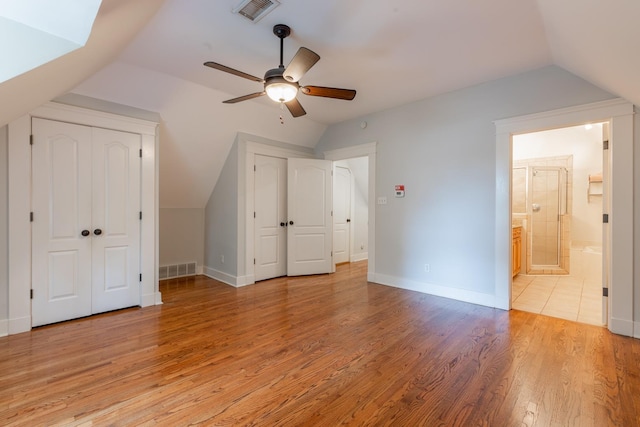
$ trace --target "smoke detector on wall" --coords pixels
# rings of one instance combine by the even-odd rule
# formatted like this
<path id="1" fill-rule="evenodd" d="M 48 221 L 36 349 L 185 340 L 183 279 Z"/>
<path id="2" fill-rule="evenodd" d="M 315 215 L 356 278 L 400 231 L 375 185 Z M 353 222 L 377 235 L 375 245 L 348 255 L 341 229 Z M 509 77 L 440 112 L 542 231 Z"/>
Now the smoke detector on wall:
<path id="1" fill-rule="evenodd" d="M 274 9 L 280 4 L 278 0 L 244 0 L 231 11 L 248 19 L 253 22 L 257 22 L 258 21 Z"/>

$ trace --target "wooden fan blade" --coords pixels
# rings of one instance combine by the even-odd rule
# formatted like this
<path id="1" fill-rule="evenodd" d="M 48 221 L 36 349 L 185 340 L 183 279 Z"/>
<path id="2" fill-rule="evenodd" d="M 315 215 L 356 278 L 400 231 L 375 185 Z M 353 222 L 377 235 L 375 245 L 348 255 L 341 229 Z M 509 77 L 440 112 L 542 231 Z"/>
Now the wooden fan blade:
<path id="1" fill-rule="evenodd" d="M 212 68 L 232 74 L 240 77 L 254 81 L 263 83 L 264 81 L 263 79 L 234 69 L 214 62 L 209 61 L 204 63 L 204 65 Z"/>
<path id="2" fill-rule="evenodd" d="M 284 78 L 288 81 L 297 82 L 320 58 L 320 56 L 314 52 L 304 47 L 301 46 L 283 73 Z"/>
<path id="3" fill-rule="evenodd" d="M 266 92 L 262 91 L 263 92 L 258 92 L 239 97 L 223 101 L 223 103 L 232 104 L 247 100 L 248 100 L 262 96 L 266 94 Z"/>
<path id="4" fill-rule="evenodd" d="M 290 112 L 294 118 L 302 116 L 306 114 L 306 112 L 302 106 L 296 98 L 295 98 L 290 101 L 285 103 L 285 104 Z"/>
<path id="5" fill-rule="evenodd" d="M 328 87 L 312 86 L 303 86 L 305 87 L 300 87 L 300 91 L 306 95 L 323 97 L 346 100 L 353 100 L 356 94 L 356 90 L 335 88 Z"/>

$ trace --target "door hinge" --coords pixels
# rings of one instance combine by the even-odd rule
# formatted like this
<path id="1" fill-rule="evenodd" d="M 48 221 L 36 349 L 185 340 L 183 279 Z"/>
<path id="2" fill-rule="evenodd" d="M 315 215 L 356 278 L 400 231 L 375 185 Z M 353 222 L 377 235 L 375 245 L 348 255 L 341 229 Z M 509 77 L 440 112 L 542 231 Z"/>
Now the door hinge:
<path id="1" fill-rule="evenodd" d="M 32 145 L 34 144 L 34 137 L 32 133 L 29 138 L 29 144 Z"/>
<path id="2" fill-rule="evenodd" d="M 34 293 L 33 289 L 30 289 L 30 299 L 33 299 Z"/>
<path id="3" fill-rule="evenodd" d="M 253 216 L 255 220 L 256 217 L 256 212 L 254 210 Z"/>
<path id="4" fill-rule="evenodd" d="M 254 257 L 253 262 L 254 266 L 256 264 L 256 260 Z"/>
<path id="5" fill-rule="evenodd" d="M 603 223 L 609 223 L 609 215 L 607 214 L 603 214 Z"/>
<path id="6" fill-rule="evenodd" d="M 33 222 L 34 220 L 34 213 L 32 212 L 30 212 L 30 222 Z"/>
<path id="7" fill-rule="evenodd" d="M 256 172 L 256 166 L 254 163 L 253 168 L 254 172 Z"/>
<path id="8" fill-rule="evenodd" d="M 601 289 L 603 290 L 602 295 L 604 297 L 608 297 L 608 288 L 605 287 Z"/>
<path id="9" fill-rule="evenodd" d="M 604 140 L 603 143 L 603 150 L 608 150 L 609 148 L 609 142 L 608 140 Z"/>
<path id="10" fill-rule="evenodd" d="M 139 152 L 139 157 L 142 158 L 142 149 L 140 149 Z"/>
<path id="11" fill-rule="evenodd" d="M 142 220 L 142 211 L 140 211 L 139 214 L 139 220 Z"/>
<path id="12" fill-rule="evenodd" d="M 142 275 L 140 272 L 139 277 L 139 281 L 142 282 Z"/>

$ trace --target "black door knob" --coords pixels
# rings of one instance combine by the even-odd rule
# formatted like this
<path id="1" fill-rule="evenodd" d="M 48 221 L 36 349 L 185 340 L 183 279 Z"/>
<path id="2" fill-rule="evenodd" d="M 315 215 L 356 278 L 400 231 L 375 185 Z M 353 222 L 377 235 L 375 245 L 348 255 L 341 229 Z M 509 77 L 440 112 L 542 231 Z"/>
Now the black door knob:
<path id="1" fill-rule="evenodd" d="M 294 225 L 294 222 L 293 221 L 289 221 L 289 225 Z"/>
<path id="2" fill-rule="evenodd" d="M 94 232 L 95 235 L 100 235 L 102 234 L 102 230 L 98 228 L 99 229 L 95 229 Z"/>
<path id="3" fill-rule="evenodd" d="M 280 225 L 282 227 L 283 227 L 287 224 L 285 222 L 281 222 Z"/>
<path id="4" fill-rule="evenodd" d="M 85 229 L 86 230 L 82 230 L 81 235 L 85 237 L 90 235 L 90 231 Z"/>
<path id="5" fill-rule="evenodd" d="M 346 222 L 349 223 L 352 221 L 350 219 L 346 219 Z"/>

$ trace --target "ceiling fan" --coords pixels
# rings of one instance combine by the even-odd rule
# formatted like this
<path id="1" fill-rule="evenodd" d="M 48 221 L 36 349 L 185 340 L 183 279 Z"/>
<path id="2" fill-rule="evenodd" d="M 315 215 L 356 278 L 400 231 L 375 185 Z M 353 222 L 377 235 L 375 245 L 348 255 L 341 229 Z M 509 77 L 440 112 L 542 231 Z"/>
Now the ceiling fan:
<path id="1" fill-rule="evenodd" d="M 259 97 L 265 95 L 277 102 L 283 103 L 294 117 L 304 116 L 306 112 L 296 97 L 298 92 L 307 95 L 346 100 L 353 100 L 356 94 L 356 90 L 317 86 L 300 86 L 299 81 L 320 58 L 318 54 L 304 47 L 300 47 L 286 69 L 283 64 L 283 40 L 290 35 L 291 29 L 287 25 L 278 24 L 273 27 L 273 32 L 280 40 L 280 63 L 278 68 L 270 69 L 265 74 L 263 79 L 214 62 L 208 61 L 203 64 L 209 67 L 264 84 L 264 90 L 224 101 L 222 102 L 231 104 Z"/>

